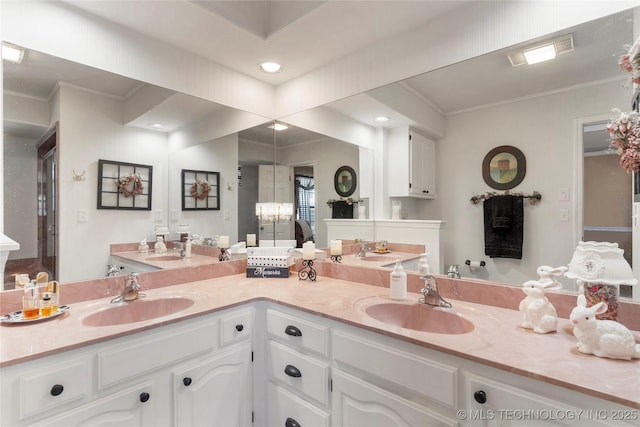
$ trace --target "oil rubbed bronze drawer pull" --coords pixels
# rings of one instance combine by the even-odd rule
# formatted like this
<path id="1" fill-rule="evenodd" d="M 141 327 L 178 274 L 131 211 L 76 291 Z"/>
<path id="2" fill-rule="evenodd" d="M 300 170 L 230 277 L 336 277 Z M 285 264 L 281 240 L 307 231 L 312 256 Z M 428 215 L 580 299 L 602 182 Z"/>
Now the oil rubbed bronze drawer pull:
<path id="1" fill-rule="evenodd" d="M 302 331 L 301 333 L 300 329 L 295 326 L 291 325 L 290 325 L 285 328 L 285 334 L 289 335 L 290 336 L 294 336 L 298 337 L 302 336 Z"/>
<path id="2" fill-rule="evenodd" d="M 291 377 L 298 378 L 302 376 L 301 372 L 299 369 L 292 365 L 287 365 L 284 370 L 285 374 Z"/>

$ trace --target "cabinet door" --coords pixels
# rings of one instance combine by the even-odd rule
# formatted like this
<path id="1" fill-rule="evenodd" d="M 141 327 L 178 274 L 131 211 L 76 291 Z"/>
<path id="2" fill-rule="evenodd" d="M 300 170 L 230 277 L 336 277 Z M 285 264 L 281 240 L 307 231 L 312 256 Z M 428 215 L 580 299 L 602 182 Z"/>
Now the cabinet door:
<path id="1" fill-rule="evenodd" d="M 427 198 L 434 198 L 436 194 L 435 183 L 435 143 L 417 133 L 412 132 L 410 142 L 410 194 Z"/>
<path id="2" fill-rule="evenodd" d="M 174 371 L 173 378 L 175 424 L 179 426 L 239 426 L 250 426 L 252 409 L 251 392 L 251 347 L 249 342 L 236 345 L 230 350 L 207 359 L 192 363 Z"/>
<path id="3" fill-rule="evenodd" d="M 158 400 L 155 395 L 158 391 L 154 390 L 151 383 L 147 383 L 119 391 L 107 397 L 99 399 L 93 402 L 65 412 L 60 416 L 48 418 L 37 423 L 38 426 L 83 427 L 141 427 L 145 426 L 151 427 L 171 425 L 168 420 L 156 418 L 157 408 L 155 404 Z"/>
<path id="4" fill-rule="evenodd" d="M 422 427 L 426 426 L 433 427 L 457 426 L 458 423 L 382 389 L 339 371 L 334 371 L 333 380 L 332 409 L 332 427 L 339 427 L 368 426 L 366 427 L 418 426 Z"/>

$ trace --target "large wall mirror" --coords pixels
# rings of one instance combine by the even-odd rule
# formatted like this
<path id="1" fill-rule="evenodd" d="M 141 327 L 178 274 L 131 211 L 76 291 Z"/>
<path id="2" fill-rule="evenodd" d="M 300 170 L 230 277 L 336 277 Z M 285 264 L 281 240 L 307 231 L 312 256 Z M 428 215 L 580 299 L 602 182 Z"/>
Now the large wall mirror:
<path id="1" fill-rule="evenodd" d="M 310 117 L 314 112 L 321 118 L 328 110 L 338 112 L 362 123 L 371 123 L 372 118 L 382 114 L 390 119 L 384 127 L 410 126 L 437 141 L 437 198 L 433 200 L 403 199 L 409 219 L 441 219 L 447 221 L 444 237 L 444 265 L 460 265 L 461 276 L 518 286 L 528 280 L 537 278 L 536 269 L 542 265 L 560 266 L 568 263 L 579 240 L 601 240 L 617 242 L 625 249 L 625 256 L 631 264 L 631 177 L 618 165 L 616 153 L 608 149 L 608 135 L 603 125 L 613 116 L 612 109 L 630 110 L 633 92 L 628 73 L 619 70 L 618 59 L 634 40 L 635 9 L 622 12 L 398 82 L 291 117 L 292 123 L 312 123 Z M 525 206 L 523 256 L 520 260 L 487 257 L 484 253 L 483 209 L 469 202 L 472 196 L 494 191 L 482 179 L 482 159 L 494 148 L 503 145 L 517 146 L 527 159 L 527 176 L 513 191 L 528 194 L 539 191 L 543 198 L 539 204 Z M 520 50 L 559 37 L 570 37 L 573 49 L 548 62 L 531 65 L 512 66 L 509 57 Z M 390 218 L 388 198 L 384 187 L 376 193 L 380 218 Z M 465 264 L 465 260 L 485 260 L 486 268 L 470 269 Z M 583 155 L 587 165 L 599 157 L 608 168 L 583 166 Z M 606 215 L 598 215 L 587 206 L 608 206 Z M 574 289 L 576 284 L 564 279 L 565 289 Z M 588 186 L 595 181 L 600 192 L 592 191 Z M 594 169 L 601 177 L 590 175 Z M 385 174 L 394 173 L 391 167 Z"/>
<path id="2" fill-rule="evenodd" d="M 345 162 L 358 168 L 359 148 L 355 145 L 320 133 L 281 123 L 274 130 L 274 122 L 266 118 L 27 49 L 22 64 L 4 63 L 4 205 L 5 233 L 21 244 L 20 250 L 11 252 L 5 274 L 8 289 L 14 283 L 13 274 L 46 271 L 63 282 L 103 277 L 109 260 L 109 248 L 111 243 L 130 243 L 153 238 L 155 226 L 169 226 L 171 240 L 177 238 L 179 226 L 187 226 L 192 233 L 204 237 L 228 235 L 232 243 L 254 234 L 264 238 L 275 238 L 264 233 L 255 214 L 255 202 L 273 201 L 270 177 L 262 180 L 268 191 L 260 188 L 259 169 L 273 170 L 275 165 L 286 170 L 289 200 L 296 197 L 296 184 L 306 188 L 305 214 L 317 245 L 326 246 L 325 229 L 319 219 L 332 216 L 325 200 L 335 198 L 331 174 Z M 153 165 L 153 197 L 150 211 L 96 210 L 98 160 Z M 183 169 L 220 172 L 220 211 L 182 211 L 181 173 Z M 294 220 L 276 237 L 280 240 L 295 240 Z M 49 171 L 49 176 L 38 184 L 39 171 Z"/>
<path id="3" fill-rule="evenodd" d="M 385 175 L 394 172 L 377 167 L 386 134 L 391 127 L 412 127 L 436 140 L 438 198 L 431 200 L 403 199 L 409 219 L 446 219 L 444 264 L 460 264 L 463 276 L 516 285 L 535 277 L 538 265 L 566 265 L 579 239 L 584 238 L 582 206 L 592 194 L 582 191 L 582 152 L 595 140 L 594 152 L 607 148 L 606 133 L 582 134 L 583 125 L 606 122 L 613 108 L 630 109 L 632 92 L 627 75 L 618 68 L 617 59 L 634 39 L 634 10 L 630 10 L 530 41 L 535 43 L 571 33 L 574 49 L 553 61 L 530 66 L 512 67 L 507 56 L 528 43 L 501 50 L 277 120 L 290 126 L 282 132 L 269 128 L 273 119 L 205 101 L 141 82 L 93 70 L 87 75 L 71 69 L 62 75 L 54 72 L 58 63 L 66 61 L 29 51 L 19 72 L 4 63 L 4 113 L 5 233 L 19 242 L 28 254 L 11 254 L 11 258 L 35 256 L 37 242 L 38 189 L 22 187 L 36 167 L 36 144 L 56 122 L 59 147 L 57 160 L 60 280 L 71 281 L 104 276 L 110 243 L 134 242 L 152 235 L 155 224 L 188 225 L 192 232 L 205 236 L 228 234 L 235 241 L 259 227 L 252 207 L 256 197 L 243 192 L 255 184 L 260 164 L 290 168 L 292 175 L 313 177 L 314 232 L 318 248 L 327 245 L 323 218 L 331 217 L 327 200 L 337 198 L 333 186 L 335 170 L 346 164 L 354 168 L 359 180 L 354 197 L 368 199 L 372 218 L 388 218 L 390 202 L 384 185 Z M 537 206 L 526 206 L 523 260 L 489 259 L 483 255 L 482 209 L 469 203 L 472 196 L 492 190 L 482 180 L 482 158 L 492 149 L 503 144 L 518 147 L 527 158 L 527 175 L 515 191 L 539 191 L 544 198 Z M 106 212 L 95 210 L 97 159 L 118 160 L 154 165 L 154 196 L 151 212 Z M 183 169 L 218 171 L 221 175 L 221 209 L 204 218 L 200 212 L 181 212 L 179 171 Z M 37 94 L 11 80 L 27 73 L 30 57 L 42 59 L 40 70 L 57 82 Z M 162 131 L 150 129 L 149 124 L 178 117 L 177 113 L 190 113 Z M 463 268 L 465 260 L 489 260 L 485 269 L 471 271 Z M 371 118 L 382 114 L 392 119 L 383 126 L 373 124 Z M 88 86 L 87 80 L 94 80 L 99 86 Z M 76 180 L 73 172 L 84 175 Z"/>

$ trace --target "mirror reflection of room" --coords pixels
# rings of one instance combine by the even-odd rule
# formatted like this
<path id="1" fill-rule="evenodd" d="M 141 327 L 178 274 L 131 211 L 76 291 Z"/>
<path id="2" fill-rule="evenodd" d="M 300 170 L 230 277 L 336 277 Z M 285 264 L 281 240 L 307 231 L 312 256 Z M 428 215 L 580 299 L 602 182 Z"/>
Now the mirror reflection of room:
<path id="1" fill-rule="evenodd" d="M 59 217 L 54 236 L 63 240 L 56 254 L 59 271 L 50 273 L 65 281 L 102 276 L 109 260 L 107 243 L 95 249 L 85 264 L 76 262 L 86 254 L 65 239 L 78 239 L 81 229 L 98 229 L 93 233 L 99 241 L 133 242 L 152 237 L 155 225 L 168 224 L 171 229 L 183 224 L 202 237 L 229 236 L 233 244 L 261 232 L 255 210 L 245 209 L 239 182 L 249 187 L 253 168 L 261 158 L 268 164 L 294 168 L 290 175 L 294 182 L 297 167 L 314 166 L 314 216 L 305 218 L 296 206 L 291 222 L 275 233 L 284 241 L 312 240 L 321 248 L 329 245 L 325 220 L 334 214 L 327 202 L 341 197 L 332 189 L 334 172 L 343 165 L 353 166 L 359 179 L 354 200 L 367 200 L 366 215 L 372 219 L 391 219 L 394 206 L 399 206 L 398 217 L 408 220 L 446 220 L 447 238 L 443 243 L 443 266 L 460 265 L 464 276 L 519 285 L 541 264 L 565 264 L 583 233 L 578 210 L 584 193 L 581 188 L 574 188 L 572 174 L 576 173 L 571 142 L 562 144 L 553 141 L 572 141 L 575 124 L 565 118 L 584 120 L 594 116 L 609 116 L 612 106 L 624 107 L 630 102 L 624 76 L 611 59 L 632 39 L 632 11 L 621 14 L 549 34 L 546 38 L 573 33 L 575 49 L 544 65 L 512 67 L 496 87 L 488 80 L 481 86 L 473 85 L 461 76 L 477 73 L 497 74 L 496 64 L 501 64 L 518 45 L 362 93 L 283 117 L 282 122 L 358 151 L 358 155 L 342 161 L 324 161 L 313 148 L 286 148 L 286 131 L 277 132 L 277 145 L 261 143 L 245 132 L 271 120 L 261 116 L 191 97 L 197 107 L 189 107 L 200 120 L 192 121 L 193 129 L 167 128 L 163 131 L 150 132 L 148 114 L 137 114 L 127 96 L 177 100 L 165 109 L 180 110 L 187 96 L 133 79 L 113 98 L 133 109 L 127 126 L 140 125 L 136 135 L 150 134 L 149 139 L 166 138 L 167 156 L 148 162 L 149 150 L 136 150 L 126 154 L 138 163 L 154 163 L 154 206 L 143 220 L 124 221 L 121 227 L 99 227 L 109 214 L 88 209 L 74 200 L 95 200 L 95 187 L 88 184 L 94 167 L 63 151 L 58 154 L 66 170 L 58 176 L 64 191 L 59 194 L 64 214 Z M 478 209 L 470 212 L 468 197 L 485 189 L 484 185 L 475 186 L 479 161 L 489 150 L 502 143 L 518 145 L 527 156 L 528 172 L 520 187 L 525 191 L 540 191 L 547 201 L 557 199 L 557 182 L 570 191 L 566 207 L 542 203 L 527 212 L 543 220 L 543 230 L 554 229 L 553 233 L 539 231 L 532 221 L 525 222 L 524 259 L 517 266 L 499 259 L 476 271 L 464 268 L 464 261 L 483 258 Z M 423 169 L 436 173 L 437 197 L 428 200 L 407 196 L 390 196 L 390 177 L 394 179 L 403 168 L 386 162 L 376 147 L 377 138 L 384 139 L 377 129 L 400 129 L 404 127 L 435 142 L 435 166 Z M 186 169 L 221 170 L 221 210 L 205 222 L 179 208 L 178 181 L 169 177 L 183 168 L 171 165 L 191 152 L 210 155 L 227 143 L 238 144 L 234 161 L 199 167 L 182 164 Z M 373 128 L 355 106 L 364 99 L 385 105 L 391 121 Z M 76 94 L 79 84 L 68 85 L 55 69 L 55 58 L 47 57 L 52 67 L 45 71 L 62 83 L 59 91 L 62 104 L 89 99 Z M 574 63 L 575 59 L 595 61 L 584 68 L 599 74 L 594 76 L 568 71 L 563 79 L 551 78 L 548 69 Z M 21 250 L 9 256 L 11 262 L 39 259 L 33 231 Z M 508 111 L 528 112 L 533 128 L 516 135 L 509 125 L 521 127 Z M 13 64 L 5 64 L 5 89 L 18 94 L 19 88 L 10 84 Z M 575 108 L 544 117 L 549 105 L 561 105 L 556 99 L 563 98 L 562 108 Z M 544 171 L 548 166 L 561 172 L 556 182 L 546 182 Z M 75 140 L 98 142 L 92 131 L 72 135 Z M 51 129 L 52 119 L 36 121 L 40 132 Z M 412 93 L 429 100 L 431 108 L 417 103 Z M 18 167 L 7 166 L 4 175 L 19 176 Z M 244 123 L 230 126 L 232 115 L 248 119 Z M 597 80 L 597 84 L 572 81 L 579 76 Z M 97 73 L 94 80 L 113 81 L 115 77 Z M 482 126 L 493 128 L 491 134 L 471 131 Z M 24 65 L 38 56 L 37 50 L 26 55 Z M 6 228 L 20 214 L 5 216 Z M 505 87 L 518 92 L 508 102 Z M 84 176 L 84 181 L 76 180 L 68 168 Z M 296 203 L 295 184 L 290 191 L 292 203 Z M 610 39 L 606 30 L 613 27 L 618 29 Z M 339 123 L 348 123 L 353 127 L 349 133 Z M 460 164 L 469 165 L 460 173 L 449 173 L 460 168 Z M 116 145 L 103 151 L 120 153 Z M 631 259 L 632 249 L 625 243 L 627 257 Z M 10 225 L 20 235 L 25 228 Z M 566 212 L 569 220 L 555 221 Z M 551 136 L 551 131 L 561 130 L 561 136 Z M 254 143 L 248 151 L 241 148 L 248 143 Z M 77 112 L 78 106 L 60 111 Z M 406 105 L 422 105 L 408 111 Z M 208 114 L 211 126 L 203 126 Z M 33 270 L 44 268 L 41 261 Z M 65 193 L 75 195 L 71 201 Z M 79 217 L 89 221 L 79 223 Z"/>

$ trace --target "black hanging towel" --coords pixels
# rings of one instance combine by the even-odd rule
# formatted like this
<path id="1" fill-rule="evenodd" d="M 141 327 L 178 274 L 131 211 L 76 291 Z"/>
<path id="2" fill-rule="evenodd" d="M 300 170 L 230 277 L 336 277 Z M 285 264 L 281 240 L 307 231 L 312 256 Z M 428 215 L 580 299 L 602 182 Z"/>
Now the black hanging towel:
<path id="1" fill-rule="evenodd" d="M 522 196 L 503 195 L 501 196 L 494 196 L 484 201 L 484 221 L 485 255 L 493 258 L 507 258 L 522 259 L 524 209 Z"/>

